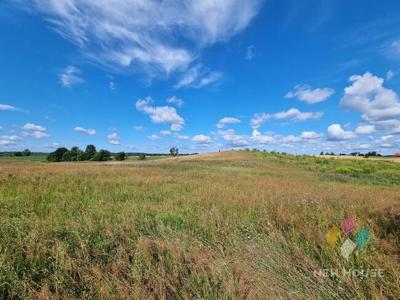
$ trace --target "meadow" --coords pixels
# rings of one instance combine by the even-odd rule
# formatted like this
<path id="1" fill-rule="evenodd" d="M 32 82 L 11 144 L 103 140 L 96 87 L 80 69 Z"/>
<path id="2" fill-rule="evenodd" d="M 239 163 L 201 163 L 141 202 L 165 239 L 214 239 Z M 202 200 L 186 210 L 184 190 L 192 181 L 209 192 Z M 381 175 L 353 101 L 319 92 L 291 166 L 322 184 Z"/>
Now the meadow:
<path id="1" fill-rule="evenodd" d="M 64 163 L 29 162 L 1 159 L 0 167 L 0 295 L 5 299 L 211 299 L 400 299 L 400 164 L 382 160 L 347 160 L 254 152 L 225 152 L 147 161 Z M 334 225 L 339 226 L 351 214 L 357 221 L 357 228 L 367 227 L 374 235 L 364 248 L 357 250 L 346 260 L 338 253 L 344 237 L 333 247 L 328 246 L 324 235 Z M 322 276 L 320 269 L 340 270 L 383 270 L 383 276 L 330 274 Z"/>

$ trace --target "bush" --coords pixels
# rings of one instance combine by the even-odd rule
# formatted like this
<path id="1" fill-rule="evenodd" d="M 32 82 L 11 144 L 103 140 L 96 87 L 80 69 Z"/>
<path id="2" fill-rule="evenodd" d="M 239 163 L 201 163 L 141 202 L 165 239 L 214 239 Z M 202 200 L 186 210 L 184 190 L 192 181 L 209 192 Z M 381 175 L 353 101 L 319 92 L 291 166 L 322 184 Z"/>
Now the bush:
<path id="1" fill-rule="evenodd" d="M 138 159 L 141 160 L 145 160 L 146 159 L 146 155 L 143 153 L 139 154 L 139 155 Z"/>
<path id="2" fill-rule="evenodd" d="M 19 157 L 23 156 L 23 153 L 19 151 L 17 152 L 16 153 L 15 151 L 14 156 Z"/>
<path id="3" fill-rule="evenodd" d="M 93 158 L 94 161 L 106 161 L 111 160 L 111 153 L 109 151 L 105 150 L 104 151 L 103 149 L 98 152 L 97 152 Z"/>
<path id="4" fill-rule="evenodd" d="M 119 152 L 114 155 L 115 159 L 119 161 L 123 161 L 127 159 L 127 154 L 124 152 Z"/>
<path id="5" fill-rule="evenodd" d="M 72 161 L 72 155 L 71 151 L 68 151 L 64 153 L 62 157 L 62 161 Z"/>

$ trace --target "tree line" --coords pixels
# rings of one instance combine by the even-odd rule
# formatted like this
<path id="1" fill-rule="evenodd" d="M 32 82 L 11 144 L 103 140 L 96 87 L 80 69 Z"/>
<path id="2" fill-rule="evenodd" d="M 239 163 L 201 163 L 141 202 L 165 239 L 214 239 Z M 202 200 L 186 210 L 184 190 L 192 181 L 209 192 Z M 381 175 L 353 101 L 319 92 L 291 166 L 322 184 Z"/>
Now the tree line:
<path id="1" fill-rule="evenodd" d="M 82 161 L 108 161 L 112 159 L 112 155 L 110 151 L 102 149 L 97 151 L 95 145 L 87 145 L 85 151 L 82 150 L 77 147 L 72 147 L 69 151 L 66 147 L 61 147 L 52 152 L 46 157 L 49 162 L 59 162 Z M 126 152 L 119 152 L 113 155 L 116 160 L 122 161 L 128 158 Z"/>

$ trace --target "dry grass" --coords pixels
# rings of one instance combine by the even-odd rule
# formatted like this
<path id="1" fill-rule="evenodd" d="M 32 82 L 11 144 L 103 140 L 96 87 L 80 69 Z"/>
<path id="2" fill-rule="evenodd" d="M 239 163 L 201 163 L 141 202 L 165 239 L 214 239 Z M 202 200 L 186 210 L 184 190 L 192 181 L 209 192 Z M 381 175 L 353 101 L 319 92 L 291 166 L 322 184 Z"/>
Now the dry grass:
<path id="1" fill-rule="evenodd" d="M 321 173 L 288 161 L 259 153 L 229 152 L 148 162 L 131 162 L 123 164 L 69 163 L 54 164 L 0 161 L 0 293 L 4 298 L 49 299 L 53 298 L 182 299 L 246 299 L 285 298 L 306 299 L 379 298 L 400 299 L 399 237 L 400 233 L 400 187 L 395 184 L 381 185 L 355 179 L 348 182 L 329 177 L 321 177 Z M 328 248 L 323 236 L 332 224 L 339 224 L 349 214 L 353 214 L 361 226 L 366 226 L 374 232 L 373 240 L 367 247 L 346 261 L 339 256 L 338 249 Z M 322 268 L 344 268 L 384 269 L 385 278 L 314 277 L 313 271 Z"/>

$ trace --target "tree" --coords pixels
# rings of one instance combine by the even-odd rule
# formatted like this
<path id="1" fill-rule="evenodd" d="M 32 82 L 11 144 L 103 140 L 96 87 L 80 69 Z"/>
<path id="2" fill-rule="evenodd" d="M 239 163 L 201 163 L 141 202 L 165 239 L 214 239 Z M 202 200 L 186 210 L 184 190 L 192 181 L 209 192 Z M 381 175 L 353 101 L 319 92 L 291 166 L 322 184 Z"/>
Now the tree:
<path id="1" fill-rule="evenodd" d="M 114 156 L 116 160 L 121 161 L 126 160 L 127 158 L 127 154 L 124 152 L 119 152 L 114 155 Z"/>
<path id="2" fill-rule="evenodd" d="M 81 150 L 78 150 L 77 155 L 77 161 L 84 161 L 85 159 L 85 152 Z"/>
<path id="3" fill-rule="evenodd" d="M 85 152 L 85 159 L 88 160 L 89 160 L 93 159 L 96 154 L 96 147 L 93 145 L 87 145 Z"/>
<path id="4" fill-rule="evenodd" d="M 14 156 L 19 157 L 23 156 L 23 153 L 19 151 L 17 152 L 16 153 L 15 151 Z"/>
<path id="5" fill-rule="evenodd" d="M 109 151 L 105 150 L 101 149 L 103 150 L 98 151 L 93 158 L 94 161 L 107 161 L 111 159 L 111 153 Z"/>
<path id="6" fill-rule="evenodd" d="M 62 159 L 63 162 L 69 161 L 72 161 L 72 155 L 71 151 L 67 151 L 63 154 Z"/>
<path id="7" fill-rule="evenodd" d="M 170 150 L 170 154 L 173 156 L 177 156 L 179 153 L 179 151 L 177 147 L 172 147 Z"/>
<path id="8" fill-rule="evenodd" d="M 323 150 L 322 152 L 321 150 L 320 155 L 323 156 L 324 154 Z"/>
<path id="9" fill-rule="evenodd" d="M 146 155 L 144 153 L 140 153 L 138 159 L 141 160 L 145 160 L 146 159 Z"/>
<path id="10" fill-rule="evenodd" d="M 74 146 L 75 147 L 72 147 L 70 151 L 71 155 L 71 161 L 78 161 L 78 155 L 79 151 L 80 151 L 78 147 Z"/>
<path id="11" fill-rule="evenodd" d="M 47 160 L 51 162 L 59 162 L 63 160 L 64 153 L 68 152 L 68 149 L 64 147 L 62 147 L 55 150 L 55 151 L 51 153 L 47 156 Z"/>
<path id="12" fill-rule="evenodd" d="M 31 155 L 31 151 L 29 149 L 25 149 L 23 152 L 23 155 L 26 156 L 30 156 Z"/>

